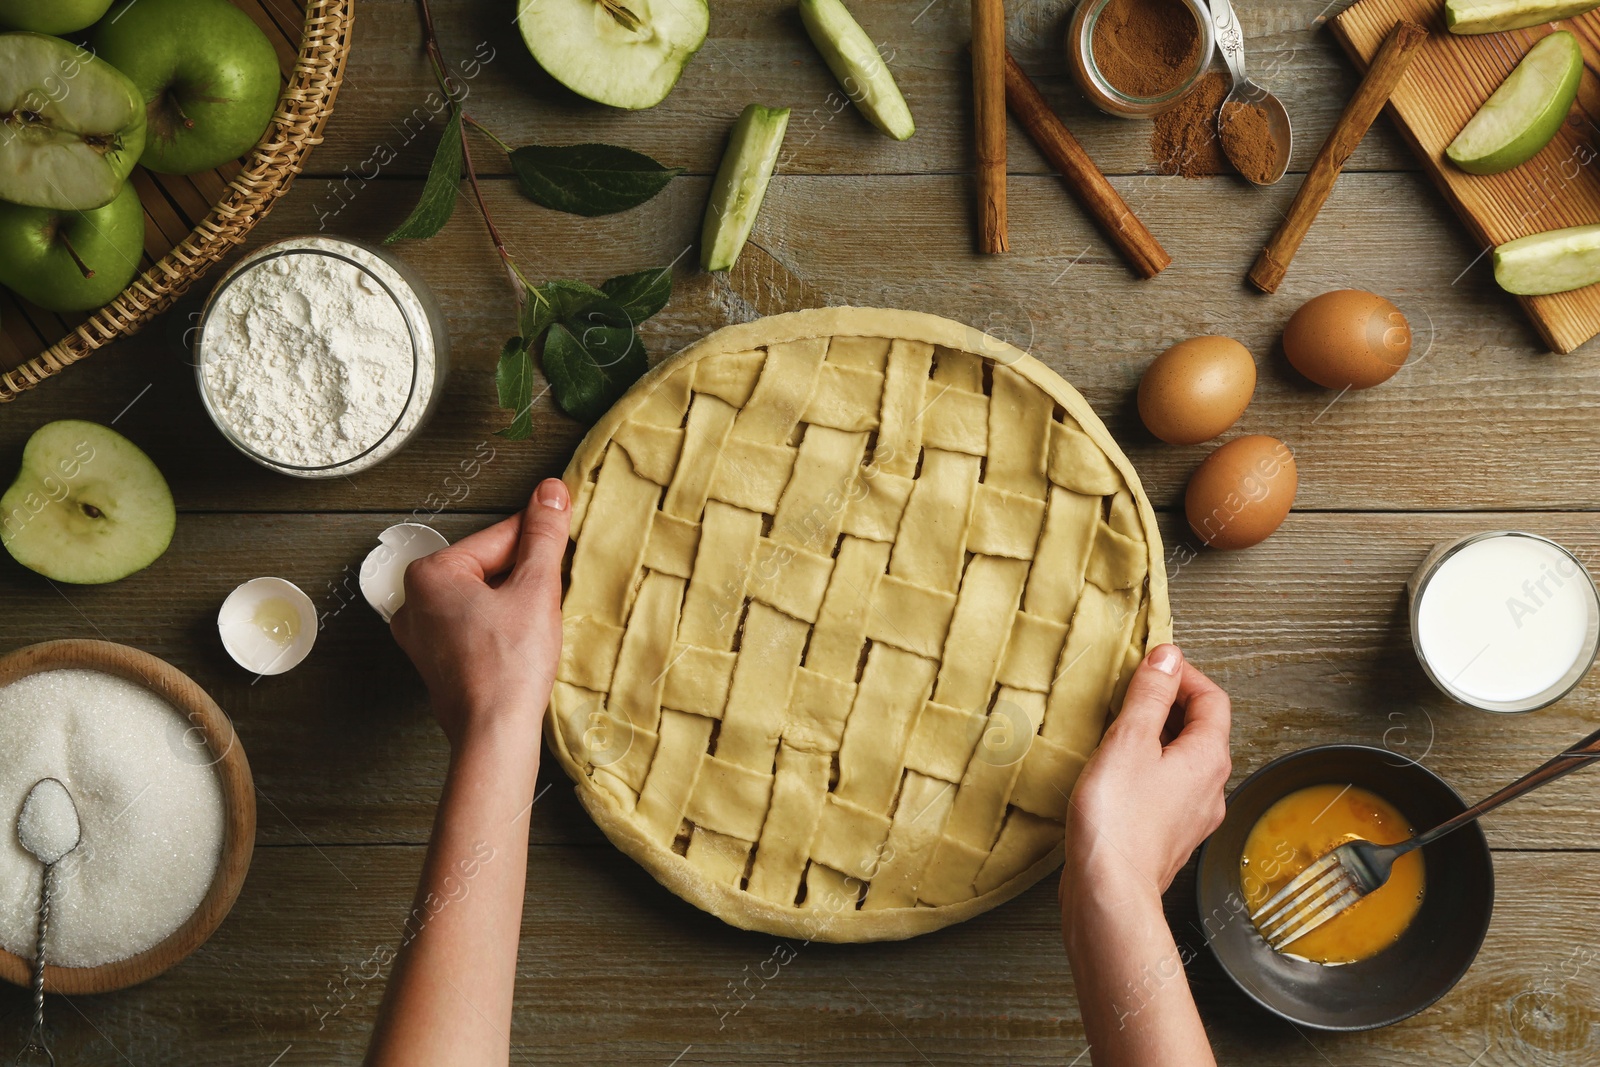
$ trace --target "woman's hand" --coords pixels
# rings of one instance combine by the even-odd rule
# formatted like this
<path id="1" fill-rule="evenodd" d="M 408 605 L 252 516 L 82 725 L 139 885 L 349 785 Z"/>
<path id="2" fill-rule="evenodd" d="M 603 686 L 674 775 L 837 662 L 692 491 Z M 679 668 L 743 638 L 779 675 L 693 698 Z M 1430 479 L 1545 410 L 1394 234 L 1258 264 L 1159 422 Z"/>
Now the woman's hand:
<path id="1" fill-rule="evenodd" d="M 1122 708 L 1076 784 L 1067 816 L 1064 900 L 1077 883 L 1107 879 L 1136 890 L 1163 893 L 1194 850 L 1221 823 L 1225 810 L 1224 788 L 1231 771 L 1229 750 L 1230 700 L 1220 687 L 1187 662 L 1176 645 L 1164 644 L 1150 651 L 1131 681 Z"/>
<path id="2" fill-rule="evenodd" d="M 406 602 L 392 619 L 392 630 L 428 685 L 436 715 L 452 745 L 451 761 L 417 891 L 367 1056 L 370 1067 L 435 1067 L 508 1063 L 520 925 L 525 901 L 529 830 L 540 751 L 538 733 L 558 664 L 561 646 L 561 569 L 570 520 L 570 497 L 560 480 L 545 480 L 524 511 L 409 565 L 405 576 Z"/>
<path id="3" fill-rule="evenodd" d="M 392 619 L 392 632 L 427 684 L 435 713 L 453 747 L 478 729 L 504 724 L 537 735 L 556 672 L 561 646 L 560 567 L 568 537 L 570 498 L 561 480 L 541 481 L 525 510 L 412 564 L 405 574 L 405 603 Z"/>
<path id="4" fill-rule="evenodd" d="M 1186 979 L 1185 962 L 1164 919 L 1161 896 L 1196 846 L 1218 826 L 1224 814 L 1224 787 L 1231 769 L 1229 754 L 1230 701 L 1223 691 L 1198 670 L 1186 664 L 1179 649 L 1167 643 L 1151 651 L 1132 679 L 1121 710 L 1079 778 L 1069 806 L 1061 898 L 1064 940 L 1094 1067 L 1216 1067 Z"/>

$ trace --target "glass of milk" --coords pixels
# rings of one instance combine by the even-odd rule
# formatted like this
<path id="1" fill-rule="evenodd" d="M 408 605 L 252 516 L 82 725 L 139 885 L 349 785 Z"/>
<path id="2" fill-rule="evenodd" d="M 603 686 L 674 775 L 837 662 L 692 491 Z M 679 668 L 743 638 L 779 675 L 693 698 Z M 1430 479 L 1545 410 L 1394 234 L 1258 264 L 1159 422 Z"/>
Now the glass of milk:
<path id="1" fill-rule="evenodd" d="M 1493 712 L 1523 712 L 1547 706 L 1563 697 L 1581 681 L 1600 651 L 1600 595 L 1589 572 L 1572 553 L 1547 538 L 1523 532 L 1497 531 L 1473 535 L 1436 546 L 1408 583 L 1414 649 L 1426 673 L 1442 691 L 1460 703 Z"/>

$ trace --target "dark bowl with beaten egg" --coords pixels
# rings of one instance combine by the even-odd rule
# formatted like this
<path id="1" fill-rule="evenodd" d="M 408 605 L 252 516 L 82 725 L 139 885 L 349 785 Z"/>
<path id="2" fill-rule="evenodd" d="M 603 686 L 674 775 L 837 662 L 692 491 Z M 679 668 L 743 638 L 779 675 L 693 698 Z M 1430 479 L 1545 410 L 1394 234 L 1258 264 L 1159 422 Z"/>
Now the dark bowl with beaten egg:
<path id="1" fill-rule="evenodd" d="M 1380 748 L 1340 744 L 1314 747 L 1280 757 L 1251 774 L 1230 794 L 1226 819 L 1202 848 L 1198 862 L 1197 893 L 1202 929 L 1222 968 L 1247 996 L 1267 1010 L 1298 1025 L 1331 1031 L 1359 1031 L 1391 1025 L 1424 1010 L 1451 990 L 1471 965 L 1487 932 L 1493 907 L 1494 881 L 1489 847 L 1481 829 L 1474 823 L 1424 848 L 1425 886 L 1421 906 L 1397 941 L 1364 960 L 1328 966 L 1274 952 L 1251 922 L 1239 865 L 1246 838 L 1261 816 L 1278 800 L 1306 786 L 1349 783 L 1389 800 L 1419 833 L 1464 811 L 1469 804 L 1441 778 L 1414 761 Z"/>

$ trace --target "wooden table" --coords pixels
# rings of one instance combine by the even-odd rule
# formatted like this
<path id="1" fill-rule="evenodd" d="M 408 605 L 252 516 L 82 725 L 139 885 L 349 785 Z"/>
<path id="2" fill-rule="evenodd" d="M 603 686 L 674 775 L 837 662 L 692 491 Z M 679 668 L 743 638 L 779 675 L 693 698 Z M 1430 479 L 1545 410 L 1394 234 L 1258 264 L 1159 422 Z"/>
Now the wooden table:
<path id="1" fill-rule="evenodd" d="M 749 100 L 794 106 L 787 150 L 739 272 L 713 281 L 680 258 L 672 304 L 645 331 L 656 358 L 726 323 L 808 302 L 875 304 L 928 310 L 988 328 L 1028 348 L 1079 387 L 1123 442 L 1166 521 L 1178 639 L 1234 696 L 1236 777 L 1297 746 L 1339 740 L 1381 744 L 1421 759 L 1467 795 L 1480 795 L 1590 730 L 1600 708 L 1594 682 L 1547 711 L 1505 719 L 1452 706 L 1427 685 L 1409 649 L 1401 584 L 1433 541 L 1481 529 L 1517 526 L 1556 537 L 1593 563 L 1600 551 L 1600 377 L 1592 350 L 1549 356 L 1383 119 L 1358 151 L 1276 297 L 1248 292 L 1242 276 L 1296 188 L 1155 176 L 1144 126 L 1094 115 L 1065 77 L 1065 3 L 1010 3 L 1011 48 L 1176 260 L 1156 281 L 1134 282 L 1018 131 L 1011 134 L 1010 255 L 974 254 L 965 5 L 957 0 L 857 0 L 868 29 L 886 41 L 919 129 L 904 145 L 879 136 L 841 99 L 787 0 L 718 0 L 708 43 L 663 105 L 635 115 L 580 103 L 540 73 L 517 37 L 506 2 L 436 0 L 447 55 L 494 54 L 471 84 L 471 110 L 510 142 L 622 142 L 689 170 L 659 198 L 627 214 L 587 221 L 523 202 L 498 166 L 485 192 L 530 276 L 599 279 L 673 260 L 691 247 L 727 125 Z M 56 587 L 0 558 L 0 650 L 51 637 L 101 637 L 146 648 L 192 673 L 234 717 L 262 791 L 255 867 L 233 914 L 209 945 L 169 975 L 122 994 L 52 1002 L 62 1064 L 357 1064 L 382 991 L 378 963 L 396 943 L 426 842 L 447 753 L 412 670 L 354 587 L 355 567 L 384 525 L 418 514 L 455 538 L 520 505 L 537 478 L 560 472 L 582 429 L 541 400 L 532 442 L 501 441 L 491 373 L 513 310 L 480 221 L 465 201 L 442 237 L 400 250 L 435 286 L 452 322 L 455 366 L 439 416 L 406 451 L 355 479 L 310 484 L 266 473 L 234 453 L 203 416 L 180 339 L 184 311 L 0 409 L 0 453 L 11 463 L 35 426 L 63 416 L 111 422 L 148 450 L 168 475 L 182 512 L 172 549 L 151 569 L 106 588 Z M 977 920 L 904 944 L 802 947 L 729 928 L 671 897 L 599 837 L 552 766 L 535 808 L 514 1043 L 514 1063 L 1086 1064 L 1051 883 Z M 1478 962 L 1455 992 L 1419 1017 L 1384 1031 L 1343 1036 L 1296 1031 L 1248 1005 L 1202 949 L 1186 874 L 1167 896 L 1193 985 L 1224 1064 L 1591 1064 L 1600 995 L 1600 801 L 1594 776 L 1577 775 L 1490 818 L 1500 889 L 1496 919 Z M 1130 398 L 1140 371 L 1168 343 L 1208 331 L 1236 336 L 1258 356 L 1262 383 L 1242 427 L 1288 440 L 1303 472 L 1297 509 L 1278 536 L 1245 554 L 1193 554 L 1181 535 L 1181 487 L 1205 449 L 1162 447 L 1140 429 Z M 439 123 L 417 136 L 431 89 L 411 0 L 363 0 L 349 75 L 323 147 L 252 243 L 316 229 L 374 239 L 389 231 L 416 198 Z M 1276 343 L 1283 322 L 1305 298 L 1344 285 L 1387 293 L 1410 315 L 1418 337 L 1413 361 L 1385 387 L 1336 400 L 1290 372 Z M 1303 172 L 1356 79 L 1315 19 L 1325 0 L 1262 0 L 1242 6 L 1255 72 L 1284 98 L 1298 129 L 1294 171 Z M 215 608 L 235 583 L 266 572 L 294 579 L 316 599 L 326 623 L 313 656 L 292 674 L 254 684 L 224 656 L 214 629 Z M 25 1030 L 25 995 L 0 990 L 0 1048 L 9 1056 Z"/>

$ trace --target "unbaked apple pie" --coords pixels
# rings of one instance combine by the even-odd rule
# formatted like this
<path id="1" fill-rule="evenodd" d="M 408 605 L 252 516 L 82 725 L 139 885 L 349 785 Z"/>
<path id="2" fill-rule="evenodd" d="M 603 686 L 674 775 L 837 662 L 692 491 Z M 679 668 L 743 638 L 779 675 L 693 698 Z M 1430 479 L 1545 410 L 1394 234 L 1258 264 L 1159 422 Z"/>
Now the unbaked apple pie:
<path id="1" fill-rule="evenodd" d="M 1171 637 L 1159 533 L 1134 471 L 1080 394 L 1033 357 L 971 328 L 926 313 L 830 307 L 724 328 L 653 369 L 589 432 L 564 475 L 574 500 L 570 564 L 563 604 L 564 646 L 546 735 L 586 809 L 610 840 L 681 897 L 739 927 L 830 942 L 911 937 L 971 917 L 1019 893 L 1059 863 L 1069 792 L 1145 648 Z"/>

